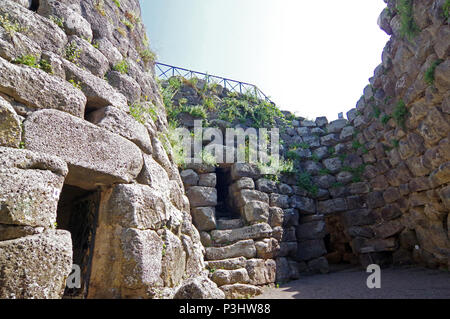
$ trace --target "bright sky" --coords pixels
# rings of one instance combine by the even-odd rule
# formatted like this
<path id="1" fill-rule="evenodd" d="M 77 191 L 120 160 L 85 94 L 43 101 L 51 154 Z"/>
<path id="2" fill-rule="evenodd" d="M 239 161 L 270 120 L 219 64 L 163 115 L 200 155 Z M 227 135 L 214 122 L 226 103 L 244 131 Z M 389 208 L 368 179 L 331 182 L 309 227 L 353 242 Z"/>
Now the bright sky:
<path id="1" fill-rule="evenodd" d="M 377 18 L 385 6 L 384 0 L 320 0 L 141 0 L 142 12 L 152 48 L 157 54 L 159 62 L 255 84 L 283 110 L 289 110 L 301 116 L 313 119 L 318 116 L 327 116 L 330 121 L 336 119 L 339 112 L 345 112 L 354 107 L 376 66 L 381 63 L 381 52 L 389 37 L 377 26 Z"/>

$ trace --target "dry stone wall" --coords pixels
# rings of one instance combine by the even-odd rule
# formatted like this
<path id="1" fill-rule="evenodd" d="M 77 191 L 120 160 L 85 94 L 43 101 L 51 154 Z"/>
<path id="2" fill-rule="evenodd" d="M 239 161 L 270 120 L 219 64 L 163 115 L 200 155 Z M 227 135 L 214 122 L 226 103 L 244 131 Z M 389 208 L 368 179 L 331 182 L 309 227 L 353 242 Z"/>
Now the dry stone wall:
<path id="1" fill-rule="evenodd" d="M 206 260 L 213 272 L 211 278 L 228 289 L 224 271 L 214 276 L 217 269 L 231 270 L 256 268 L 263 273 L 277 274 L 252 283 L 258 285 L 295 279 L 303 272 L 328 272 L 329 263 L 371 264 L 417 264 L 448 269 L 450 257 L 449 210 L 449 100 L 449 42 L 448 5 L 443 1 L 417 1 L 389 1 L 379 20 L 380 27 L 392 37 L 383 51 L 381 64 L 377 67 L 356 107 L 347 112 L 347 118 L 329 122 L 325 117 L 309 120 L 284 112 L 289 124 L 277 120 L 271 125 L 280 128 L 283 142 L 281 149 L 283 156 L 294 161 L 297 174 L 281 174 L 273 181 L 273 176 L 268 179 L 258 171 L 258 165 L 242 164 L 229 164 L 229 196 L 232 203 L 227 207 L 236 215 L 229 221 L 217 212 L 217 194 L 222 186 L 204 181 L 214 180 L 214 167 L 207 170 L 197 165 L 186 165 L 181 173 L 192 206 L 191 212 L 207 251 Z M 259 108 L 247 95 L 235 94 L 219 86 L 206 84 L 203 80 L 178 80 L 181 85 L 172 97 L 171 107 L 181 105 L 185 108 L 174 118 L 190 129 L 195 121 L 205 116 L 198 112 L 199 107 L 205 109 L 207 124 L 217 128 L 235 127 L 248 128 L 259 124 L 248 107 Z M 235 280 L 237 287 L 253 281 L 239 273 Z M 221 112 L 224 108 L 231 114 L 228 122 Z M 239 112 L 250 115 L 248 119 L 238 119 Z M 265 262 L 277 264 L 274 269 Z M 230 108 L 230 97 L 235 108 Z M 168 81 L 164 88 L 174 84 Z"/>
<path id="2" fill-rule="evenodd" d="M 7 298 L 166 298 L 179 297 L 224 298 L 224 293 L 204 275 L 203 249 L 198 231 L 192 224 L 188 200 L 176 166 L 173 162 L 170 146 L 166 141 L 167 123 L 163 105 L 153 72 L 153 58 L 141 20 L 138 0 L 99 1 L 6 1 L 0 2 L 0 298 Z M 80 289 L 66 289 L 66 280 L 72 271 L 72 263 L 79 263 L 82 275 Z"/>

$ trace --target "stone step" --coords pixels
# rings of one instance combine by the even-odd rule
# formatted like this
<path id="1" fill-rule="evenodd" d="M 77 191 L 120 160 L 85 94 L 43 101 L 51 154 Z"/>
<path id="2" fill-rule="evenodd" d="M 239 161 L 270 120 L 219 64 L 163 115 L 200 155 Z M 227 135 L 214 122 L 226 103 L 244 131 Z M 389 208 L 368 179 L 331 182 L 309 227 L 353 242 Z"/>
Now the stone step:
<path id="1" fill-rule="evenodd" d="M 220 230 L 228 230 L 232 229 L 241 228 L 245 225 L 244 224 L 243 220 L 239 219 L 217 219 L 217 229 Z"/>
<path id="2" fill-rule="evenodd" d="M 243 240 L 227 246 L 219 247 L 206 247 L 206 260 L 213 261 L 228 259 L 237 257 L 254 258 L 256 255 L 256 249 L 253 240 Z"/>
<path id="3" fill-rule="evenodd" d="M 243 240 L 252 239 L 256 239 L 267 238 L 272 235 L 272 228 L 266 223 L 260 223 L 245 227 L 223 230 L 215 230 L 211 231 L 211 237 L 213 241 L 216 245 L 228 244 Z"/>
<path id="4" fill-rule="evenodd" d="M 225 294 L 226 299 L 238 299 L 249 298 L 262 294 L 262 289 L 259 287 L 253 285 L 247 284 L 242 284 L 239 283 L 235 284 L 226 285 L 219 287 Z"/>
<path id="5" fill-rule="evenodd" d="M 240 269 L 231 270 L 219 269 L 214 271 L 210 276 L 212 281 L 216 283 L 219 287 L 221 286 L 235 284 L 239 283 L 244 284 L 249 283 L 250 279 L 247 270 L 244 268 L 238 268 Z"/>
<path id="6" fill-rule="evenodd" d="M 235 257 L 237 258 L 232 258 L 220 260 L 217 260 L 205 261 L 206 267 L 207 269 L 214 270 L 218 269 L 233 270 L 246 267 L 247 259 L 244 257 Z"/>

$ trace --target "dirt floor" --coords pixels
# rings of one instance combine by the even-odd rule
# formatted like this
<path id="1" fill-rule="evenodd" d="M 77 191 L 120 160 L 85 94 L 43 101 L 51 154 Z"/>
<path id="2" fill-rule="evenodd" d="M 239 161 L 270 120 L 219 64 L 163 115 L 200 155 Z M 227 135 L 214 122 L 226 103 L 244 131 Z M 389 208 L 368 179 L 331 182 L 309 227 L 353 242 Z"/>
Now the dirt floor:
<path id="1" fill-rule="evenodd" d="M 266 288 L 262 295 L 255 297 L 255 299 L 332 299 L 339 298 L 348 299 L 357 298 L 368 299 L 417 298 L 450 299 L 450 272 L 416 267 L 401 267 L 381 269 L 381 288 L 369 289 L 366 284 L 367 278 L 371 274 L 359 269 L 342 266 L 332 269 L 329 274 L 321 275 L 322 274 L 305 276 L 298 280 L 279 286 L 279 288 Z"/>

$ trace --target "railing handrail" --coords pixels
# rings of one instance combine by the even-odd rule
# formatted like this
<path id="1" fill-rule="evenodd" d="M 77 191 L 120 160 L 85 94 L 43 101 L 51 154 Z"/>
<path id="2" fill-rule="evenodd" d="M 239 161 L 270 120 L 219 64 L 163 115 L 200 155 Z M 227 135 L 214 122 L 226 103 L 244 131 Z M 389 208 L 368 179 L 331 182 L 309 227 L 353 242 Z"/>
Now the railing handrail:
<path id="1" fill-rule="evenodd" d="M 270 99 L 270 98 L 263 93 L 257 86 L 246 82 L 238 81 L 219 76 L 211 75 L 202 72 L 196 71 L 174 66 L 167 64 L 159 62 L 155 62 L 155 68 L 161 73 L 155 73 L 159 78 L 163 77 L 168 79 L 173 76 L 179 75 L 186 78 L 188 74 L 191 78 L 195 75 L 203 76 L 207 83 L 210 83 L 210 79 L 216 79 L 223 83 L 224 88 L 228 89 L 233 92 L 243 93 L 242 90 L 245 86 L 249 86 L 253 88 L 258 98 L 262 98 L 259 96 L 262 96 L 266 101 L 275 105 Z M 169 68 L 165 70 L 162 69 L 161 66 L 167 68 Z M 183 75 L 180 71 L 187 73 Z M 227 88 L 227 83 L 229 84 L 229 88 Z M 239 87 L 239 91 L 235 88 Z M 175 74 L 176 70 L 178 74 Z M 215 82 L 213 83 L 220 84 Z"/>

